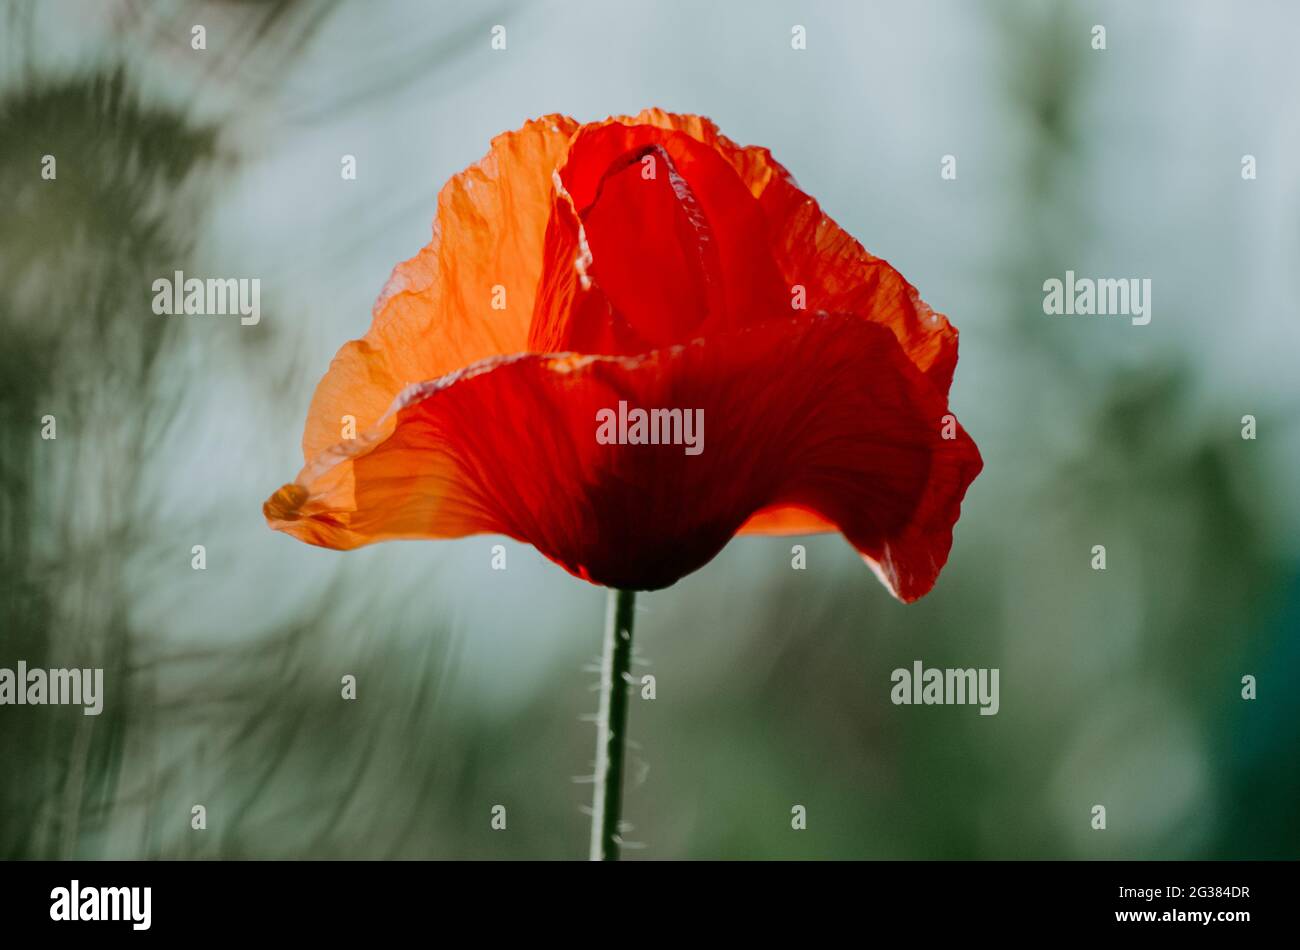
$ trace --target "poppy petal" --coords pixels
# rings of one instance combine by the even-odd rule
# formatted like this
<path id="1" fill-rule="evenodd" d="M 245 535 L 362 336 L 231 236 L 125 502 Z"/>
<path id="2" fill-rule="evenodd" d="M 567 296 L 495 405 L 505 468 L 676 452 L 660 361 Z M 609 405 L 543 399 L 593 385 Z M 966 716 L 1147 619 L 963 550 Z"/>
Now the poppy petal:
<path id="1" fill-rule="evenodd" d="M 646 125 L 687 135 L 711 148 L 731 165 L 761 207 L 772 254 L 787 289 L 797 284 L 807 289 L 807 310 L 856 313 L 864 319 L 890 326 L 913 361 L 946 393 L 951 383 L 957 359 L 957 331 L 943 315 L 932 310 L 899 272 L 883 260 L 874 256 L 821 209 L 817 201 L 800 189 L 788 171 L 763 147 L 736 145 L 706 117 L 668 113 L 658 109 L 648 109 L 633 117 L 618 117 L 605 123 L 636 127 Z"/>
<path id="2" fill-rule="evenodd" d="M 776 319 L 744 330 L 630 357 L 526 354 L 492 359 L 406 390 L 375 428 L 326 452 L 265 503 L 270 524 L 312 544 L 347 549 L 378 541 L 501 533 L 529 543 L 579 577 L 608 586 L 648 590 L 666 586 L 708 562 L 757 512 L 780 507 L 809 512 L 843 532 L 895 595 L 908 602 L 928 592 L 946 560 L 962 497 L 983 464 L 973 443 L 960 427 L 943 439 L 947 399 L 913 364 L 890 331 L 848 313 Z M 683 410 L 677 444 L 634 444 L 631 424 L 623 441 L 604 445 L 597 438 L 599 413 L 621 409 L 636 410 Z M 699 455 L 687 452 L 688 413 L 702 412 Z"/>
<path id="3" fill-rule="evenodd" d="M 314 394 L 303 439 L 304 458 L 309 461 L 340 440 L 343 416 L 352 416 L 359 432 L 374 425 L 405 385 L 433 378 L 490 356 L 520 352 L 526 348 L 535 295 L 543 264 L 542 247 L 553 202 L 553 175 L 578 124 L 566 116 L 550 115 L 530 122 L 518 130 L 495 137 L 488 154 L 478 163 L 452 178 L 440 191 L 432 241 L 415 256 L 396 267 L 374 307 L 372 325 L 365 337 L 342 346 Z"/>
<path id="4" fill-rule="evenodd" d="M 564 198 L 555 209 L 557 219 L 548 235 L 548 259 L 558 266 L 546 270 L 536 312 L 529 347 L 532 352 L 576 351 L 609 355 L 633 355 L 701 336 L 729 331 L 790 312 L 790 294 L 773 257 L 761 207 L 731 165 L 711 147 L 686 134 L 649 125 L 625 125 L 615 122 L 586 127 L 575 136 L 557 178 Z"/>
<path id="5" fill-rule="evenodd" d="M 755 263 L 747 280 L 736 267 L 734 280 L 751 291 L 732 320 L 692 318 L 701 335 L 764 320 L 790 307 L 790 292 L 797 284 L 805 289 L 804 306 L 811 311 L 849 312 L 891 328 L 912 360 L 945 394 L 949 388 L 957 359 L 957 330 L 921 300 L 915 289 L 889 264 L 870 254 L 805 195 L 766 148 L 736 146 L 707 118 L 648 109 L 633 117 L 619 117 L 585 127 L 576 137 L 561 173 L 563 201 L 558 204 L 546 240 L 551 265 L 545 270 L 529 350 L 632 354 L 651 349 L 652 342 L 632 331 L 607 299 L 593 259 L 601 257 L 574 204 L 595 205 L 603 171 L 625 155 L 668 143 L 684 176 L 699 177 L 699 193 L 726 198 L 711 205 L 716 219 L 728 223 L 737 260 Z M 659 303 L 659 313 L 689 314 L 706 296 L 689 282 L 663 279 L 669 268 L 649 266 L 645 252 L 625 235 L 654 233 L 644 226 L 624 229 L 612 251 L 633 250 L 622 257 L 649 276 L 640 282 L 640 300 L 652 300 L 660 287 L 692 288 L 684 300 Z M 741 529 L 744 534 L 810 534 L 835 529 L 813 511 L 777 506 L 758 513 Z M 715 315 L 722 309 L 715 300 L 707 304 Z M 725 162 L 736 173 L 734 179 L 720 167 Z M 747 201 L 738 185 L 749 191 L 754 200 Z M 615 220 L 629 221 L 627 212 L 618 213 Z M 685 339 L 684 330 L 676 328 L 677 339 Z M 772 280 L 773 264 L 781 276 Z"/>

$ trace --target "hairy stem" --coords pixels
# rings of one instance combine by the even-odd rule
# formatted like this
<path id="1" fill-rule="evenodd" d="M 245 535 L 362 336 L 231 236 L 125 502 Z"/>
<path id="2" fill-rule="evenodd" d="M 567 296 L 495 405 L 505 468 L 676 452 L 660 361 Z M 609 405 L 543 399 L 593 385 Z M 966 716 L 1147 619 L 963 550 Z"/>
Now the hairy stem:
<path id="1" fill-rule="evenodd" d="M 610 589 L 603 645 L 600 688 L 601 694 L 597 723 L 597 739 L 590 847 L 590 860 L 618 860 L 620 851 L 620 823 L 628 697 L 628 680 L 632 651 L 632 635 L 635 591 Z"/>

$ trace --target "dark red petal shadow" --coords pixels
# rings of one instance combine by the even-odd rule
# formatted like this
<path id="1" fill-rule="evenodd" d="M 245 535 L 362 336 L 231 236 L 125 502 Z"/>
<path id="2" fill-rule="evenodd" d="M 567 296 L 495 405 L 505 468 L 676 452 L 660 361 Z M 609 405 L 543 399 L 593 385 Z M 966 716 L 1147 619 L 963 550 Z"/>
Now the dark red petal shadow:
<path id="1" fill-rule="evenodd" d="M 982 465 L 976 446 L 959 427 L 955 440 L 941 438 L 947 400 L 911 362 L 890 330 L 848 314 L 771 320 L 761 326 L 636 357 L 525 355 L 495 358 L 405 392 L 384 420 L 361 440 L 336 446 L 268 500 L 264 511 L 272 525 L 310 543 L 345 549 L 388 539 L 445 538 L 485 532 L 505 534 L 533 545 L 577 576 L 605 586 L 638 589 L 663 588 L 708 562 L 757 511 L 791 505 L 814 513 L 842 531 L 896 596 L 909 602 L 929 591 L 946 560 L 962 497 Z M 597 410 L 617 407 L 622 399 L 632 408 L 703 409 L 704 452 L 691 457 L 678 445 L 601 445 L 596 441 Z"/>

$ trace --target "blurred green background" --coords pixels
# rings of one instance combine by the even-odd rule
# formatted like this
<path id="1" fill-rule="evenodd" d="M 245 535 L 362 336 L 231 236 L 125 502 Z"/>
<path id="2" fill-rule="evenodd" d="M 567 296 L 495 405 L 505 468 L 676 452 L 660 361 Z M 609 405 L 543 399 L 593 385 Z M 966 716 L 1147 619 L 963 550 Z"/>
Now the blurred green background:
<path id="1" fill-rule="evenodd" d="M 967 498 L 949 565 L 932 595 L 910 608 L 894 602 L 841 538 L 737 540 L 700 573 L 639 601 L 637 647 L 658 698 L 631 702 L 632 758 L 624 808 L 637 858 L 1224 858 L 1300 856 L 1300 584 L 1297 269 L 1300 246 L 1298 7 L 1282 4 L 652 2 L 86 2 L 7 3 L 0 19 L 0 666 L 104 666 L 107 698 L 99 718 L 72 707 L 0 707 L 0 857 L 357 857 L 580 858 L 586 851 L 592 711 L 605 594 L 508 541 L 508 570 L 491 571 L 492 538 L 379 546 L 345 555 L 308 547 L 265 528 L 260 503 L 296 471 L 307 398 L 339 344 L 363 333 L 390 268 L 425 244 L 441 183 L 485 153 L 490 137 L 547 111 L 593 120 L 650 106 L 709 115 L 736 141 L 766 145 L 849 232 L 900 269 L 963 333 L 952 403 L 987 462 Z M 1042 281 L 1065 273 L 1153 279 L 1153 322 L 1043 316 Z M 929 666 L 1000 667 L 1001 711 L 891 705 L 890 672 L 919 658 Z M 173 272 L 262 279 L 262 321 L 153 315 L 151 282 Z M 790 569 L 794 541 L 808 544 L 807 570 Z M 1259 180 L 1241 180 L 1241 155 L 1257 156 Z M 957 155 L 958 180 L 940 180 L 942 155 Z M 1092 545 L 1107 545 L 1108 570 L 1090 569 Z M 507 26 L 508 49 L 490 50 L 491 26 Z M 791 25 L 807 27 L 808 50 L 790 49 Z M 57 156 L 57 181 L 40 179 L 42 155 Z M 1091 50 L 1092 25 L 1107 26 L 1107 51 Z M 358 677 L 357 701 L 339 697 L 344 674 Z M 191 25 L 206 26 L 207 50 L 190 49 Z M 1242 415 L 1258 417 L 1258 439 L 1240 438 Z M 57 417 L 58 439 L 40 440 L 43 415 Z M 1091 829 L 1091 806 L 1107 806 L 1107 830 Z M 1258 699 L 1240 698 L 1244 674 L 1258 677 Z M 790 829 L 793 805 L 807 807 L 807 830 Z M 191 830 L 193 805 L 207 807 L 207 830 Z M 357 156 L 357 180 L 339 176 L 345 154 Z M 191 570 L 194 544 L 206 546 L 207 570 Z M 496 804 L 507 806 L 507 830 L 489 826 Z"/>

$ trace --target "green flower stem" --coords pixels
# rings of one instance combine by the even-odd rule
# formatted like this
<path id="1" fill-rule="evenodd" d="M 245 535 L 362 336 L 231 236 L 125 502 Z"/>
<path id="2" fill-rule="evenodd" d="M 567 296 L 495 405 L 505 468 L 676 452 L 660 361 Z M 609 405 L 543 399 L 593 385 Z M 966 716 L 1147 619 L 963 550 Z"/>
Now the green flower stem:
<path id="1" fill-rule="evenodd" d="M 619 832 L 628 700 L 628 681 L 632 651 L 632 638 L 635 592 L 610 588 L 601 667 L 601 696 L 597 722 L 597 740 L 589 859 L 613 861 L 619 858 L 621 838 Z"/>

